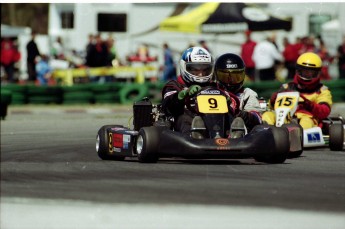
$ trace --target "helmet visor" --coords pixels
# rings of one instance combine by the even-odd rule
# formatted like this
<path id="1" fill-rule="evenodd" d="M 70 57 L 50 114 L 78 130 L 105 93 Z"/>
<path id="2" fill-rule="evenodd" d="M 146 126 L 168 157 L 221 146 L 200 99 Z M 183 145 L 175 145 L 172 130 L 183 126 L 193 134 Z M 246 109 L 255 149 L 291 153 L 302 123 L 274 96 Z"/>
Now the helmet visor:
<path id="1" fill-rule="evenodd" d="M 319 73 L 320 73 L 319 69 L 311 69 L 299 68 L 301 69 L 297 69 L 297 73 L 300 78 L 304 80 L 311 80 L 319 77 Z"/>
<path id="2" fill-rule="evenodd" d="M 228 84 L 238 84 L 242 82 L 244 80 L 245 76 L 244 71 L 242 70 L 237 71 L 225 69 L 220 69 L 216 71 L 217 78 L 218 80 L 223 83 Z"/>
<path id="3" fill-rule="evenodd" d="M 209 63 L 187 63 L 186 66 L 186 71 L 192 75 L 197 76 L 208 76 L 212 73 L 213 69 L 213 65 Z"/>

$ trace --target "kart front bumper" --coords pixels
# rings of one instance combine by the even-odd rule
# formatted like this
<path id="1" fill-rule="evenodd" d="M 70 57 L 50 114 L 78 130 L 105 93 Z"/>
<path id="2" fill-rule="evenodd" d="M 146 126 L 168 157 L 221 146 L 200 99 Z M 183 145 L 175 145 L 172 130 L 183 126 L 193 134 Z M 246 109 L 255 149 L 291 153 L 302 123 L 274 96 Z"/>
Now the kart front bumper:
<path id="1" fill-rule="evenodd" d="M 158 145 L 158 155 L 160 158 L 169 157 L 180 157 L 192 159 L 193 158 L 214 158 L 231 159 L 248 158 L 259 155 L 269 155 L 283 153 L 285 152 L 277 152 L 277 149 L 273 134 L 270 128 L 265 127 L 261 128 L 258 128 L 242 138 L 234 139 L 221 138 L 215 139 L 194 139 L 185 134 L 169 130 L 162 131 L 160 138 L 161 140 Z"/>

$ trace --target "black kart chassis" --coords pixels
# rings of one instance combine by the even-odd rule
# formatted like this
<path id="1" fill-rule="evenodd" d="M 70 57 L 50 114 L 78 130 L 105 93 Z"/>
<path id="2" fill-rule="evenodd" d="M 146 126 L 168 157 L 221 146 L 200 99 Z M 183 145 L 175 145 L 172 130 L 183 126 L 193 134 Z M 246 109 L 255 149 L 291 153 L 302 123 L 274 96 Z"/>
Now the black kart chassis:
<path id="1" fill-rule="evenodd" d="M 159 140 L 156 148 L 158 152 L 155 152 L 159 158 L 180 157 L 188 159 L 196 159 L 200 158 L 205 159 L 234 159 L 249 158 L 260 155 L 273 155 L 286 154 L 289 150 L 289 144 L 278 145 L 272 130 L 275 126 L 262 125 L 258 125 L 249 133 L 242 138 L 234 139 L 227 139 L 223 138 L 213 139 L 194 139 L 188 135 L 177 132 L 164 127 L 160 127 L 152 126 L 143 128 L 156 128 L 159 133 Z M 114 134 L 130 135 L 130 142 L 126 144 L 126 148 L 114 149 L 112 155 L 120 156 L 133 157 L 137 156 L 136 149 L 136 140 L 139 132 L 124 127 L 123 129 L 113 128 L 107 129 Z M 287 132 L 286 138 L 288 138 L 288 134 Z"/>

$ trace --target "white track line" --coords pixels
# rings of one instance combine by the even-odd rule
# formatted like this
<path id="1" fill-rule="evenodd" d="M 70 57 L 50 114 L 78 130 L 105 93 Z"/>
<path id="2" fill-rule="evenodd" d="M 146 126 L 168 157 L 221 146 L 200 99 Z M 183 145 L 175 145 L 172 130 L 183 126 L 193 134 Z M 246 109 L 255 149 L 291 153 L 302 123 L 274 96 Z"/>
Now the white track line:
<path id="1" fill-rule="evenodd" d="M 29 199 L 9 198 L 1 198 L 0 228 L 5 229 L 106 229 L 114 229 L 118 228 L 123 229 L 132 229 L 136 228 L 145 229 L 204 229 L 208 228 L 217 229 L 227 228 L 244 229 L 289 229 L 293 228 L 304 229 L 345 229 L 345 213 L 331 213 L 281 209 L 279 208 L 269 208 L 205 205 L 131 204 L 104 204 L 81 201 Z"/>

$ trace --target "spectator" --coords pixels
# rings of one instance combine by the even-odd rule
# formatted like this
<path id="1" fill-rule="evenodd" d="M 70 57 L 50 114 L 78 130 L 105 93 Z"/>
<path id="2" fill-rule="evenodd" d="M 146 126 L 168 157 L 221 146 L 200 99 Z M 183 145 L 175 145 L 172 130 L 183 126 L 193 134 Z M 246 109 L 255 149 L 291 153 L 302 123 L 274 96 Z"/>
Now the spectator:
<path id="1" fill-rule="evenodd" d="M 75 68 L 83 68 L 84 66 L 84 59 L 83 59 L 81 54 L 74 49 L 72 49 L 72 50 L 69 57 L 68 58 L 68 59 L 70 63 L 70 67 Z"/>
<path id="2" fill-rule="evenodd" d="M 43 54 L 38 62 L 36 66 L 37 78 L 39 85 L 47 85 L 49 80 L 51 77 L 52 69 L 49 64 L 49 60 L 48 56 Z"/>
<path id="3" fill-rule="evenodd" d="M 86 65 L 89 67 L 104 67 L 108 65 L 108 57 L 109 59 L 108 52 L 108 48 L 106 42 L 102 41 L 101 34 L 97 34 L 94 38 L 92 35 L 89 35 L 89 42 L 86 48 L 87 53 L 86 58 Z M 102 78 L 98 75 L 94 76 L 90 76 L 90 78 L 91 82 L 95 82 L 102 83 L 105 81 L 111 81 L 113 77 L 111 76 L 102 77 Z"/>
<path id="4" fill-rule="evenodd" d="M 294 45 L 296 47 L 294 47 L 297 53 L 295 54 L 298 56 L 302 54 L 303 54 L 301 50 L 303 49 L 303 44 L 304 46 L 302 39 L 303 38 L 298 37 L 297 36 L 296 41 Z"/>
<path id="5" fill-rule="evenodd" d="M 177 76 L 176 75 L 176 68 L 173 57 L 172 52 L 169 47 L 167 43 L 165 43 L 163 44 L 164 54 L 164 62 L 163 77 L 163 81 L 166 82 L 170 80 L 175 80 Z"/>
<path id="6" fill-rule="evenodd" d="M 93 62 L 91 66 L 94 67 L 100 67 L 107 66 L 108 53 L 108 49 L 105 43 L 102 39 L 100 34 L 97 34 L 96 37 L 96 42 L 94 46 L 92 47 L 91 54 L 93 58 Z"/>
<path id="7" fill-rule="evenodd" d="M 333 61 L 333 57 L 330 55 L 325 45 L 325 44 L 321 38 L 320 41 L 320 45 L 319 49 L 317 53 L 321 59 L 322 61 L 322 65 L 320 77 L 321 80 L 331 80 L 331 77 L 329 73 L 329 64 Z"/>
<path id="8" fill-rule="evenodd" d="M 140 63 L 140 65 L 144 64 L 145 65 L 151 62 L 153 62 L 157 61 L 157 57 L 153 56 L 150 56 L 148 44 L 146 44 L 144 43 L 139 46 L 138 47 L 134 55 L 127 56 L 127 60 L 130 64 L 135 63 Z"/>
<path id="9" fill-rule="evenodd" d="M 51 51 L 51 55 L 56 59 L 66 60 L 65 59 L 65 52 L 62 40 L 61 36 L 57 37 L 55 42 L 53 43 Z"/>
<path id="10" fill-rule="evenodd" d="M 345 79 L 345 36 L 343 36 L 343 40 L 342 44 L 339 45 L 337 49 L 338 66 L 339 75 L 339 79 Z"/>
<path id="11" fill-rule="evenodd" d="M 284 47 L 283 54 L 282 52 L 284 59 L 284 65 L 288 72 L 287 79 L 292 80 L 295 74 L 295 65 L 298 58 L 298 51 L 296 48 L 298 47 L 294 44 L 291 44 L 286 36 L 283 40 Z"/>
<path id="12" fill-rule="evenodd" d="M 264 81 L 271 80 L 275 80 L 275 64 L 277 60 L 277 62 L 281 62 L 283 61 L 283 57 L 276 47 L 273 43 L 274 40 L 270 37 L 269 37 L 265 39 L 266 40 L 260 42 L 255 46 L 253 55 L 253 59 L 255 63 L 256 68 L 258 71 L 259 76 L 260 80 Z"/>
<path id="13" fill-rule="evenodd" d="M 146 63 L 148 60 L 150 55 L 149 54 L 149 50 L 147 45 L 146 44 L 142 44 L 138 47 L 137 54 L 137 55 L 140 61 Z"/>
<path id="14" fill-rule="evenodd" d="M 201 47 L 205 49 L 209 52 L 211 53 L 211 51 L 208 46 L 206 41 L 204 40 L 200 40 L 199 43 Z"/>
<path id="15" fill-rule="evenodd" d="M 95 42 L 94 36 L 93 34 L 89 34 L 88 39 L 88 43 L 86 47 L 86 61 L 85 65 L 91 67 L 93 66 L 93 58 L 92 53 L 94 48 Z"/>
<path id="16" fill-rule="evenodd" d="M 316 47 L 314 42 L 315 40 L 314 36 L 308 36 L 303 38 L 302 37 L 302 41 L 303 45 L 301 49 L 300 48 L 300 53 L 299 53 L 300 55 L 307 52 L 317 52 Z"/>
<path id="17" fill-rule="evenodd" d="M 19 51 L 18 51 L 17 47 L 12 40 L 8 38 L 3 38 L 5 39 L 1 41 L 1 64 L 3 67 L 7 77 L 7 81 L 11 83 L 11 82 L 15 82 L 14 76 L 15 68 L 15 63 L 18 62 L 21 56 Z"/>
<path id="18" fill-rule="evenodd" d="M 241 49 L 241 56 L 244 62 L 246 67 L 245 70 L 246 75 L 248 76 L 250 80 L 254 81 L 255 79 L 255 63 L 252 58 L 255 46 L 256 46 L 256 42 L 254 42 L 251 38 L 251 31 L 246 31 L 245 33 L 246 39 L 245 43 L 242 44 Z"/>
<path id="19" fill-rule="evenodd" d="M 36 33 L 34 32 L 33 31 L 31 35 L 31 39 L 28 43 L 26 47 L 27 53 L 27 63 L 28 79 L 29 82 L 35 82 L 37 77 L 36 74 L 36 58 L 41 55 L 38 49 L 37 45 L 35 41 Z"/>
<path id="20" fill-rule="evenodd" d="M 113 66 L 113 61 L 116 60 L 116 53 L 115 40 L 110 34 L 106 42 L 106 43 L 108 50 L 108 54 L 107 65 L 109 66 Z"/>

